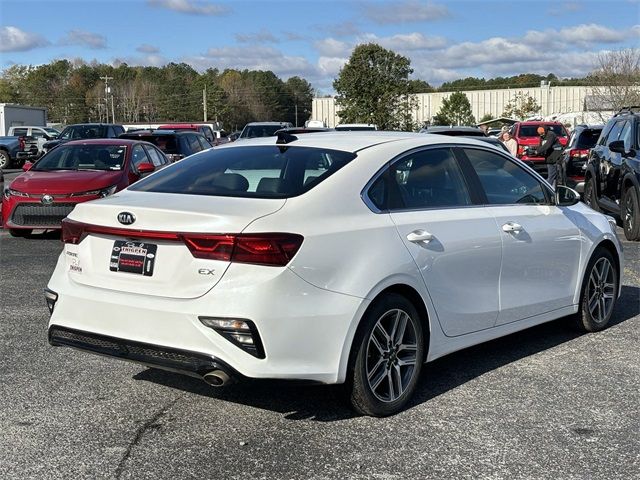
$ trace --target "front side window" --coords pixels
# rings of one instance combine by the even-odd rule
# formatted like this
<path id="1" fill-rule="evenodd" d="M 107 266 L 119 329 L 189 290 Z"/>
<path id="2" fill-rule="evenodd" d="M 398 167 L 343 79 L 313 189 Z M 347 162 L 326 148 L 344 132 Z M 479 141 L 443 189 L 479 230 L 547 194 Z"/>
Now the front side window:
<path id="1" fill-rule="evenodd" d="M 624 120 L 620 121 L 617 121 L 613 126 L 607 137 L 606 142 L 606 146 L 607 146 L 612 142 L 618 140 L 620 136 L 620 134 L 626 122 Z"/>
<path id="2" fill-rule="evenodd" d="M 75 170 L 121 170 L 124 163 L 126 148 L 125 146 L 110 145 L 62 145 L 52 150 L 47 154 L 32 167 L 32 171 Z"/>
<path id="3" fill-rule="evenodd" d="M 549 204 L 543 185 L 536 178 L 512 161 L 498 154 L 478 149 L 463 149 L 477 175 L 484 190 L 489 204 L 497 205 L 508 204 Z"/>
<path id="4" fill-rule="evenodd" d="M 185 159 L 168 167 L 136 184 L 132 189 L 142 191 L 215 196 L 270 198 L 288 198 L 303 194 L 325 180 L 355 158 L 355 153 L 316 148 L 304 147 L 255 146 L 220 149 L 213 149 Z"/>
<path id="5" fill-rule="evenodd" d="M 64 130 L 60 136 L 61 139 L 71 140 L 75 139 L 104 138 L 104 129 L 97 125 L 76 125 L 68 127 Z"/>
<path id="6" fill-rule="evenodd" d="M 157 150 L 153 147 L 149 146 L 145 146 L 148 155 L 152 162 L 155 167 L 163 165 L 167 163 L 163 155 L 160 154 L 158 150 Z"/>
<path id="7" fill-rule="evenodd" d="M 141 163 L 151 163 L 142 145 L 136 145 L 133 147 L 131 160 L 133 169 L 137 169 Z"/>
<path id="8" fill-rule="evenodd" d="M 625 151 L 629 151 L 632 147 L 631 143 L 632 143 L 632 121 L 627 121 L 624 126 L 620 133 L 619 140 L 622 140 L 624 143 Z"/>

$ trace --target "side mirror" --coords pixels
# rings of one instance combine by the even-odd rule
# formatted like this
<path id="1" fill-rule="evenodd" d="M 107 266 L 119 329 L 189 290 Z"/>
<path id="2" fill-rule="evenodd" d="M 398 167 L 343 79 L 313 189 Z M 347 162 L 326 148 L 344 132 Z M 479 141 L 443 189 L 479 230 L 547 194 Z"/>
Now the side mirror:
<path id="1" fill-rule="evenodd" d="M 149 174 L 155 171 L 155 167 L 153 164 L 146 162 L 139 164 L 137 168 L 138 173 L 142 176 Z"/>
<path id="2" fill-rule="evenodd" d="M 22 170 L 25 172 L 29 171 L 33 166 L 33 163 L 28 161 L 27 162 L 26 161 L 22 167 Z"/>
<path id="3" fill-rule="evenodd" d="M 563 185 L 557 185 L 555 194 L 556 206 L 571 206 L 577 204 L 580 200 L 580 194 L 574 190 L 570 188 Z"/>
<path id="4" fill-rule="evenodd" d="M 608 146 L 610 150 L 610 151 L 624 155 L 626 152 L 624 144 L 624 141 L 620 140 L 615 140 L 617 141 L 612 141 Z"/>

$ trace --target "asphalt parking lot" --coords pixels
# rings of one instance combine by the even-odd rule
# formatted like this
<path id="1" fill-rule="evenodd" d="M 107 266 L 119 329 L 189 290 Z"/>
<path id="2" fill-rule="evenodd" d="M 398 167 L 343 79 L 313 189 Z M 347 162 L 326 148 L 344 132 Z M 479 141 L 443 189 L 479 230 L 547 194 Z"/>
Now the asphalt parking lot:
<path id="1" fill-rule="evenodd" d="M 341 387 L 292 385 L 285 383 L 253 382 L 218 391 L 198 380 L 67 349 L 49 347 L 46 337 L 48 316 L 42 294 L 62 246 L 56 234 L 36 234 L 24 240 L 0 233 L 1 308 L 0 349 L 0 478 L 210 478 L 250 479 L 371 478 L 604 479 L 640 477 L 640 243 L 625 242 L 626 267 L 622 294 L 610 328 L 598 334 L 578 335 L 561 320 L 445 357 L 426 367 L 415 399 L 407 411 L 386 420 L 355 416 L 344 404 Z"/>

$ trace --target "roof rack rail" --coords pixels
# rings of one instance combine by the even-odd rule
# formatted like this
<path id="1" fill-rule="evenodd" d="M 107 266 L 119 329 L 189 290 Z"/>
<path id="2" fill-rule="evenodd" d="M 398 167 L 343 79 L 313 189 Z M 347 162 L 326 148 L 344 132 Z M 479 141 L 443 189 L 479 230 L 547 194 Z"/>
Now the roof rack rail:
<path id="1" fill-rule="evenodd" d="M 640 106 L 628 106 L 626 107 L 622 107 L 617 113 L 617 114 L 630 113 L 634 114 L 636 113 L 640 113 Z"/>

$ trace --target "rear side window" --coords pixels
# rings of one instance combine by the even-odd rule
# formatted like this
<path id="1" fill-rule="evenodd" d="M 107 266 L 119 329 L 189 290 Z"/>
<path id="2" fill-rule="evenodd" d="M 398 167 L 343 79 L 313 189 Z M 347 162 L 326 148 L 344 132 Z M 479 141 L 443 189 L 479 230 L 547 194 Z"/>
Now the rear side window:
<path id="1" fill-rule="evenodd" d="M 26 128 L 14 128 L 13 135 L 16 136 L 23 136 L 27 135 L 28 131 L 28 129 Z"/>
<path id="2" fill-rule="evenodd" d="M 515 163 L 498 154 L 482 150 L 470 149 L 463 149 L 477 175 L 488 199 L 488 204 L 499 205 L 524 204 L 549 204 L 541 183 L 534 177 Z"/>
<path id="3" fill-rule="evenodd" d="M 296 196 L 306 192 L 315 187 L 356 157 L 355 153 L 306 147 L 251 146 L 213 149 L 185 159 L 162 170 L 156 174 L 137 183 L 131 189 L 141 191 L 216 196 L 268 198 L 287 198 Z"/>
<path id="4" fill-rule="evenodd" d="M 198 136 L 192 134 L 188 134 L 190 135 L 187 135 L 188 142 L 191 152 L 194 153 L 201 151 L 203 149 L 202 146 L 199 141 Z"/>

